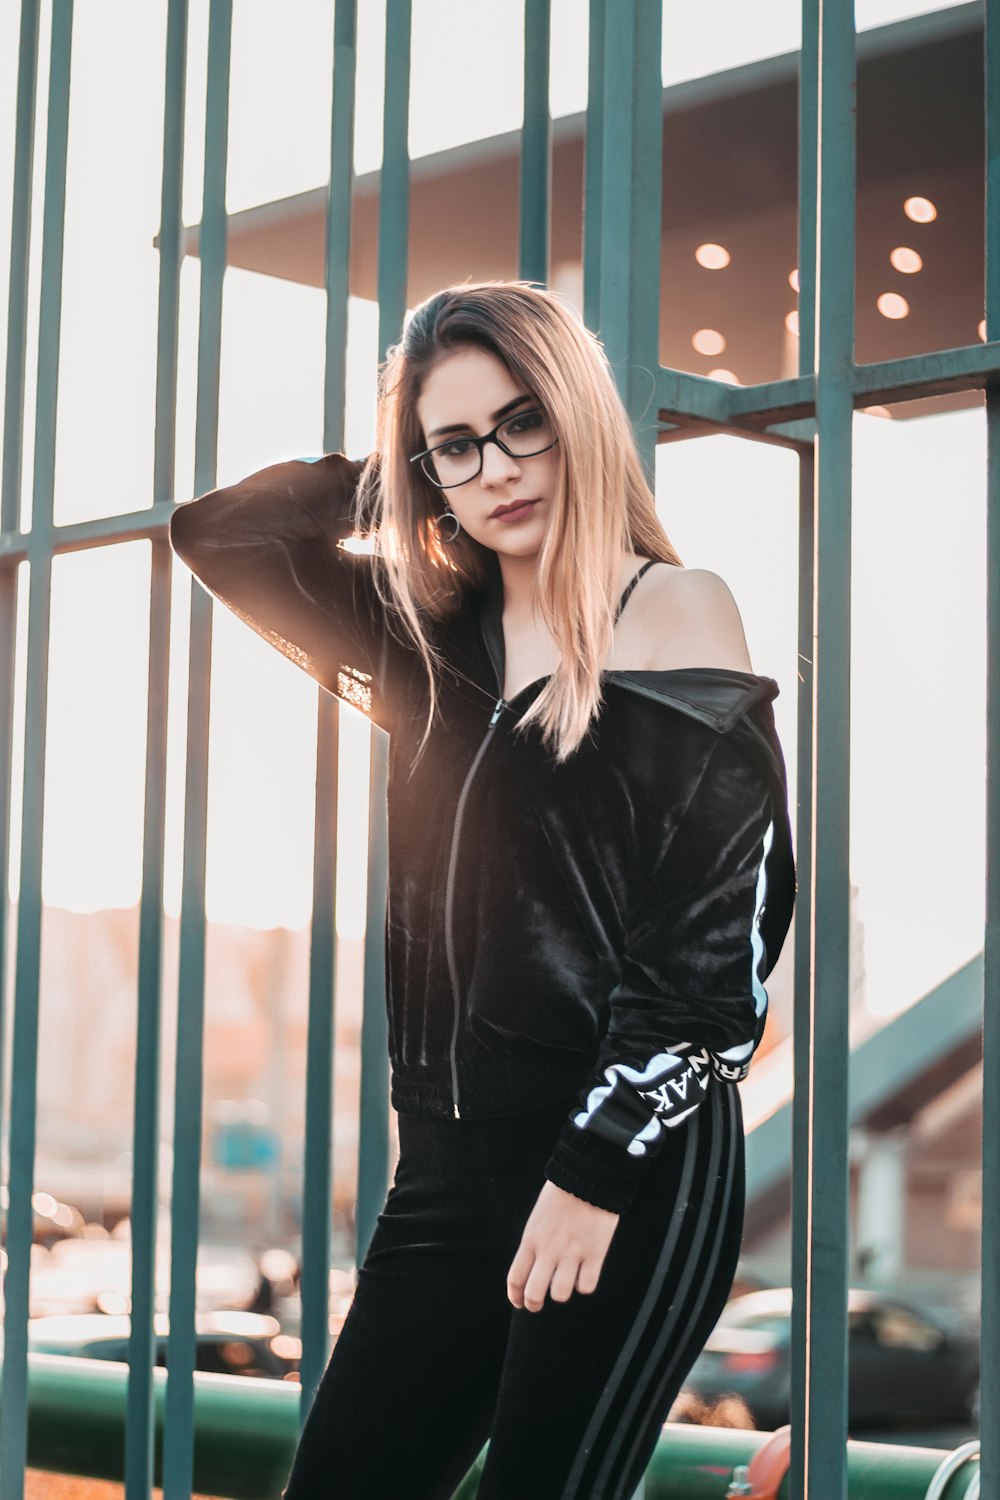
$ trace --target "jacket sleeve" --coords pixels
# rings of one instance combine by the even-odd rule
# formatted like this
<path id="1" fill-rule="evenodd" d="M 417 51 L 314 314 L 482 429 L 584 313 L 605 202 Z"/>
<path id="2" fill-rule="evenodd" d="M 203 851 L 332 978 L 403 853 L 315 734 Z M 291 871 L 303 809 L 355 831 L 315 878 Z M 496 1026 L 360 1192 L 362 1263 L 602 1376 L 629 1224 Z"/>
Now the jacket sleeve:
<path id="1" fill-rule="evenodd" d="M 170 517 L 169 538 L 172 548 L 208 591 L 269 643 L 326 688 L 388 729 L 396 682 L 409 672 L 417 655 L 390 630 L 386 609 L 374 585 L 371 553 L 340 545 L 356 533 L 355 494 L 363 465 L 335 452 L 314 460 L 298 459 L 271 465 L 234 484 L 214 490 L 178 506 Z"/>
<path id="2" fill-rule="evenodd" d="M 650 1161 L 663 1145 L 666 1131 L 681 1125 L 698 1109 L 715 1079 L 743 1079 L 764 1030 L 768 998 L 762 983 L 778 954 L 766 955 L 759 925 L 765 894 L 765 859 L 773 836 L 772 791 L 758 767 L 724 736 L 712 750 L 695 791 L 629 917 L 619 980 L 610 996 L 609 1020 L 593 1073 L 561 1131 L 546 1168 L 547 1178 L 574 1195 L 619 1214 L 627 1210 Z"/>

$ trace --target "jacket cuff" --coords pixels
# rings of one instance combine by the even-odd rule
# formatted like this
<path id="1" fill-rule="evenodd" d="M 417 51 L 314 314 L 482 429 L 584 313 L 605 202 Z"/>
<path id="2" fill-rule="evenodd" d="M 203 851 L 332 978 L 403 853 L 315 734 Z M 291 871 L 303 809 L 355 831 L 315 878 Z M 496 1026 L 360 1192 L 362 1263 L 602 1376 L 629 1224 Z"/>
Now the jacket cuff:
<path id="1" fill-rule="evenodd" d="M 598 1207 L 620 1215 L 627 1211 L 649 1166 L 651 1156 L 631 1156 L 619 1146 L 578 1127 L 570 1119 L 563 1127 L 545 1169 L 546 1178 L 562 1189 Z"/>

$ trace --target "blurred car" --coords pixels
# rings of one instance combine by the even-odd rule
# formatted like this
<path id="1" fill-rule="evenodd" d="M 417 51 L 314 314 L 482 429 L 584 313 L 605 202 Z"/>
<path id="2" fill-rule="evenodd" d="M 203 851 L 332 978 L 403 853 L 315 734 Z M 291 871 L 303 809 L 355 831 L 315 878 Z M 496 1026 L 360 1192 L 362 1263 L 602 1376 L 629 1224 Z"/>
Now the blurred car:
<path id="1" fill-rule="evenodd" d="M 207 1372 L 285 1380 L 297 1380 L 299 1342 L 282 1333 L 278 1320 L 272 1316 L 235 1311 L 195 1315 L 196 1369 Z M 28 1352 L 127 1362 L 130 1320 L 126 1315 L 81 1314 L 37 1317 L 28 1320 Z M 154 1321 L 157 1366 L 166 1367 L 169 1324 L 165 1315 L 157 1314 Z"/>
<path id="2" fill-rule="evenodd" d="M 979 1337 L 958 1314 L 944 1308 L 929 1309 L 904 1298 L 868 1289 L 851 1288 L 848 1295 L 848 1420 L 852 1428 L 949 1420 L 979 1423 Z M 792 1290 L 788 1287 L 751 1292 L 730 1301 L 689 1374 L 684 1389 L 706 1403 L 734 1395 L 744 1401 L 758 1430 L 770 1430 L 790 1422 L 790 1338 Z"/>

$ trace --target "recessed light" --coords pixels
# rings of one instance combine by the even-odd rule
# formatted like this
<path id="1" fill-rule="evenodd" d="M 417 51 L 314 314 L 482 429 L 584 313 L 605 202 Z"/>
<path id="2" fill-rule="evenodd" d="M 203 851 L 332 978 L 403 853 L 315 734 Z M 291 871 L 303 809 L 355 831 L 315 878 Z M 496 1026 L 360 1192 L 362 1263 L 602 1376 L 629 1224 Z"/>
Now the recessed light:
<path id="1" fill-rule="evenodd" d="M 727 383 L 737 385 L 741 384 L 734 372 L 724 368 L 717 368 L 708 372 L 708 378 Z"/>
<path id="2" fill-rule="evenodd" d="M 909 315 L 910 309 L 909 304 L 906 299 L 897 293 L 888 292 L 880 295 L 877 300 L 877 307 L 881 314 L 888 319 L 897 320 L 904 318 Z"/>
<path id="3" fill-rule="evenodd" d="M 890 262 L 897 271 L 906 274 L 918 273 L 923 267 L 922 257 L 912 248 L 899 246 L 893 249 L 889 256 Z"/>
<path id="4" fill-rule="evenodd" d="M 917 223 L 929 223 L 937 218 L 937 209 L 932 201 L 922 196 L 911 196 L 904 201 L 904 213 L 913 221 Z"/>
<path id="5" fill-rule="evenodd" d="M 800 288 L 798 268 L 794 268 L 790 273 L 788 277 L 788 282 L 792 289 L 799 293 Z"/>
<path id="6" fill-rule="evenodd" d="M 697 352 L 704 355 L 716 355 L 722 352 L 726 347 L 726 341 L 723 335 L 715 329 L 704 328 L 697 331 L 692 338 L 692 345 Z"/>
<path id="7" fill-rule="evenodd" d="M 784 322 L 788 332 L 797 337 L 799 333 L 799 316 L 797 310 L 793 310 L 786 315 Z"/>
<path id="8" fill-rule="evenodd" d="M 987 342 L 986 325 L 986 320 L 984 319 L 978 323 L 978 333 L 980 338 L 983 342 Z"/>
<path id="9" fill-rule="evenodd" d="M 695 252 L 695 257 L 698 264 L 707 269 L 722 269 L 729 265 L 731 259 L 730 254 L 725 247 L 714 243 L 706 243 L 698 246 Z"/>

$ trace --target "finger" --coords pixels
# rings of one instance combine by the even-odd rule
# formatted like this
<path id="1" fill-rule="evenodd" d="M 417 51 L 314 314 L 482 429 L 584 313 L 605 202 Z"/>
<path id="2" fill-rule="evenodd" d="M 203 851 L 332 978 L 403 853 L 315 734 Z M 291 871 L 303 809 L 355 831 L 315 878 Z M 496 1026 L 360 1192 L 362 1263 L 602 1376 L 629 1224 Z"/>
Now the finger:
<path id="1" fill-rule="evenodd" d="M 507 1297 L 515 1308 L 523 1308 L 525 1285 L 531 1272 L 534 1261 L 534 1253 L 526 1244 L 522 1243 L 515 1256 L 507 1275 Z"/>
<path id="2" fill-rule="evenodd" d="M 564 1259 L 557 1265 L 551 1282 L 549 1295 L 553 1301 L 566 1303 L 572 1295 L 576 1285 L 578 1273 L 580 1269 L 580 1261 L 575 1257 L 569 1257 Z"/>
<path id="3" fill-rule="evenodd" d="M 589 1294 L 596 1290 L 603 1266 L 603 1259 L 590 1258 L 583 1261 L 580 1266 L 576 1279 L 576 1289 L 583 1294 Z"/>
<path id="4" fill-rule="evenodd" d="M 533 1312 L 540 1311 L 544 1304 L 545 1296 L 550 1283 L 554 1268 L 551 1261 L 536 1258 L 524 1287 L 523 1304 L 526 1309 Z"/>

